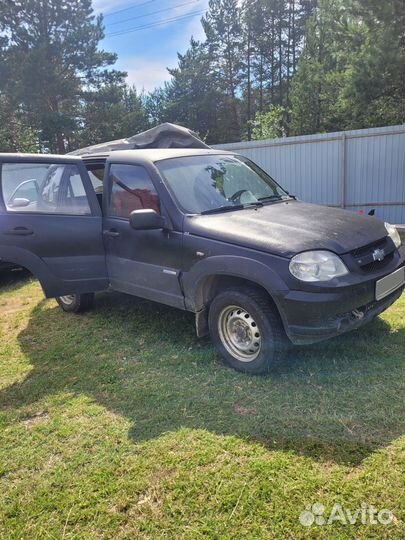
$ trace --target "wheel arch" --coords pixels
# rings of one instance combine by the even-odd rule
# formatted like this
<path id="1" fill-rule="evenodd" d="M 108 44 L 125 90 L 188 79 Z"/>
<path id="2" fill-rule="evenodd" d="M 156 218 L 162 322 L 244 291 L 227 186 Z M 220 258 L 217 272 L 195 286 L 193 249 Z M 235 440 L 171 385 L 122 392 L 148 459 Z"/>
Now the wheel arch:
<path id="1" fill-rule="evenodd" d="M 42 259 L 34 255 L 27 250 L 18 247 L 0 246 L 0 261 L 6 262 L 26 269 L 38 280 L 46 296 L 51 297 L 56 295 L 52 293 L 56 286 L 55 279 L 53 275 L 49 271 L 46 264 L 42 260 Z"/>
<path id="2" fill-rule="evenodd" d="M 271 268 L 263 263 L 242 257 L 222 256 L 209 258 L 197 264 L 192 271 L 183 277 L 183 285 L 187 309 L 196 312 L 196 326 L 198 335 L 206 335 L 207 331 L 206 319 L 210 302 L 219 291 L 232 287 L 253 287 L 263 292 L 274 307 L 285 329 L 286 321 L 278 300 L 278 292 L 287 288 L 285 284 Z"/>
<path id="3" fill-rule="evenodd" d="M 196 292 L 196 306 L 202 308 L 207 307 L 215 296 L 222 290 L 237 287 L 248 287 L 260 290 L 267 295 L 275 305 L 275 302 L 269 290 L 262 284 L 252 279 L 233 274 L 211 274 L 202 279 Z"/>

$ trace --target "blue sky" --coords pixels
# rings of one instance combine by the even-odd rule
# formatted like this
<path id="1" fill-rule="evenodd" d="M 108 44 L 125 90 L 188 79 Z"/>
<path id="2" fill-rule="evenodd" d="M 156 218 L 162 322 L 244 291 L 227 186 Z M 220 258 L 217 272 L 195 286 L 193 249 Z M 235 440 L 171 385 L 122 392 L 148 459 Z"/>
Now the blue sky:
<path id="1" fill-rule="evenodd" d="M 135 84 L 138 90 L 150 91 L 170 78 L 165 68 L 177 66 L 177 52 L 185 52 L 192 34 L 196 39 L 203 39 L 204 35 L 200 21 L 202 13 L 208 6 L 208 0 L 93 0 L 93 6 L 96 12 L 104 14 L 105 29 L 106 37 L 101 44 L 105 50 L 118 53 L 118 61 L 115 67 L 128 72 L 128 83 Z M 138 28 L 156 23 L 163 23 L 156 26 L 142 29 Z M 121 35 L 112 35 L 127 32 Z M 179 18 L 179 20 L 169 20 Z"/>

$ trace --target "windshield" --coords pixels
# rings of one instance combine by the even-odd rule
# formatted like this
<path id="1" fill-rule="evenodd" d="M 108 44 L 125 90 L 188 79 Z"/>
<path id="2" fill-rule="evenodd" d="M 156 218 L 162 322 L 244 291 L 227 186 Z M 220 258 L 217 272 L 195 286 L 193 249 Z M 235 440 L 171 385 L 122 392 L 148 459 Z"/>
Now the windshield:
<path id="1" fill-rule="evenodd" d="M 281 199 L 289 195 L 271 177 L 249 160 L 240 156 L 222 155 L 201 155 L 164 160 L 156 163 L 168 186 L 184 211 L 188 213 L 197 214 L 218 210 L 242 208 L 249 205 L 259 204 L 265 201 Z"/>

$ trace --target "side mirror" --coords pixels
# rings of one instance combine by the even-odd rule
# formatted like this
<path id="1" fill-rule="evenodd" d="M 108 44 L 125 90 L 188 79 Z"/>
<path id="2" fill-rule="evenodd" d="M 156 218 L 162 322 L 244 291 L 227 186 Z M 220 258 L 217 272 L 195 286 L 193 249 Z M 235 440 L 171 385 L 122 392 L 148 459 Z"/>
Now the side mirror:
<path id="1" fill-rule="evenodd" d="M 165 221 L 163 217 L 158 214 L 155 210 L 151 209 L 142 209 L 138 210 L 135 210 L 130 214 L 129 221 L 132 228 L 136 230 L 152 230 L 163 229 L 165 226 Z"/>
<path id="2" fill-rule="evenodd" d="M 15 208 L 20 208 L 27 207 L 30 203 L 31 202 L 29 199 L 25 198 L 14 198 L 9 205 L 10 207 Z"/>

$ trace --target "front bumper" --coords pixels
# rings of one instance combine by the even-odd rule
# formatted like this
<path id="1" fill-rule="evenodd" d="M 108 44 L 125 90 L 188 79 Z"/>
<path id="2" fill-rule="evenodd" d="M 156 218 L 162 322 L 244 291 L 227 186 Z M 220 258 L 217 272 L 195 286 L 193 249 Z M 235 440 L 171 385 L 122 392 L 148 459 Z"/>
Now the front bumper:
<path id="1" fill-rule="evenodd" d="M 389 308 L 401 295 L 405 288 L 401 287 L 380 301 L 375 301 L 375 282 L 367 283 L 336 290 L 332 292 L 318 293 L 299 291 L 290 291 L 284 297 L 279 298 L 280 308 L 286 332 L 292 343 L 297 344 L 308 344 L 334 337 L 360 327 L 366 324 Z"/>

